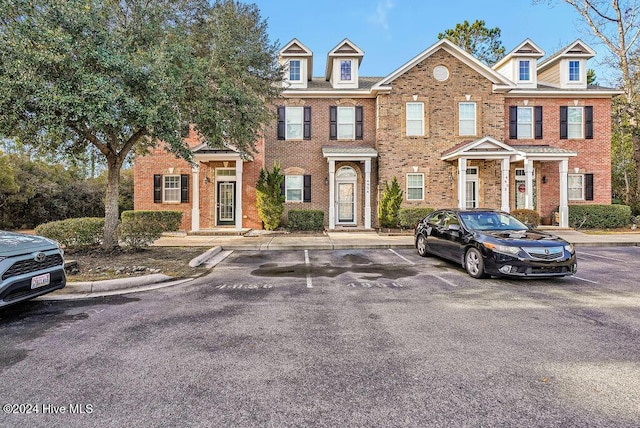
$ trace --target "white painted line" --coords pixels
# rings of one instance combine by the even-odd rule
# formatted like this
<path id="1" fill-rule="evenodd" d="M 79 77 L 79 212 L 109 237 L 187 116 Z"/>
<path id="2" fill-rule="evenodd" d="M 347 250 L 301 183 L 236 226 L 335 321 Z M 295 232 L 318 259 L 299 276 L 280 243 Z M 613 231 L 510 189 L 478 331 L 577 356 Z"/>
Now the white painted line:
<path id="1" fill-rule="evenodd" d="M 580 251 L 579 254 L 583 254 L 589 256 L 599 258 L 616 261 L 623 262 L 625 263 L 629 261 L 615 258 L 608 257 L 586 252 Z"/>
<path id="2" fill-rule="evenodd" d="M 598 282 L 594 281 L 579 277 L 574 275 L 574 276 L 571 277 L 573 278 L 590 283 L 595 284 L 599 284 Z"/>
<path id="3" fill-rule="evenodd" d="M 388 249 L 397 256 L 409 263 L 409 264 L 414 265 L 415 263 L 403 256 L 398 253 L 392 249 Z"/>
<path id="4" fill-rule="evenodd" d="M 313 288 L 312 281 L 312 279 L 310 273 L 307 273 L 306 278 L 306 284 L 307 288 Z M 310 267 L 310 261 L 309 254 L 308 250 L 304 250 L 305 254 L 305 265 L 308 267 L 306 268 Z"/>
<path id="5" fill-rule="evenodd" d="M 434 274 L 429 274 L 432 276 L 439 279 L 440 280 L 453 287 L 458 287 L 458 285 L 446 279 L 441 277 L 441 276 Z"/>

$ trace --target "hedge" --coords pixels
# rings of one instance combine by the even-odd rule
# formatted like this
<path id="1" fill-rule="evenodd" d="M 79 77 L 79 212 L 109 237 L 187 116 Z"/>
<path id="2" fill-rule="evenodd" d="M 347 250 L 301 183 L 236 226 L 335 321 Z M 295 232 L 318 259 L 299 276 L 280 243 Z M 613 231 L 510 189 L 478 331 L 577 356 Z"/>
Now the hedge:
<path id="1" fill-rule="evenodd" d="M 399 224 L 401 228 L 412 229 L 425 217 L 429 214 L 434 211 L 434 208 L 424 207 L 418 207 L 416 208 L 401 208 L 398 213 Z"/>
<path id="2" fill-rule="evenodd" d="M 624 205 L 569 205 L 569 225 L 574 228 L 613 228 L 626 227 L 630 224 L 632 216 L 631 207 Z"/>
<path id="3" fill-rule="evenodd" d="M 288 214 L 288 220 L 287 225 L 290 230 L 308 231 L 323 230 L 324 228 L 324 212 L 320 210 L 291 210 Z"/>
<path id="4" fill-rule="evenodd" d="M 521 221 L 521 222 L 530 224 L 534 227 L 540 226 L 540 216 L 537 211 L 528 209 L 517 209 L 510 212 L 511 215 Z"/>
<path id="5" fill-rule="evenodd" d="M 35 233 L 57 241 L 66 248 L 72 249 L 86 248 L 100 244 L 103 237 L 105 220 L 97 217 L 86 217 L 82 218 L 74 218 L 46 223 L 40 225 L 35 228 Z"/>
<path id="6" fill-rule="evenodd" d="M 159 238 L 163 232 L 174 231 L 178 230 L 180 226 L 182 218 L 182 212 L 178 211 L 154 211 L 124 211 L 121 216 L 121 222 L 119 228 L 119 239 L 126 245 L 135 248 L 141 248 L 149 245 Z"/>

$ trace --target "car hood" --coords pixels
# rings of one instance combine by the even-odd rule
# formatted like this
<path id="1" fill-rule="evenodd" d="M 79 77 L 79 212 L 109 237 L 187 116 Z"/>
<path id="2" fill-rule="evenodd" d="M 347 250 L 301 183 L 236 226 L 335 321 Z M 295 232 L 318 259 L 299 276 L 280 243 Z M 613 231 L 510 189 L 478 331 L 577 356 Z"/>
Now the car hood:
<path id="1" fill-rule="evenodd" d="M 36 236 L 4 231 L 0 231 L 0 257 L 5 257 L 39 251 L 54 249 L 58 248 L 56 242 L 40 236 Z"/>
<path id="2" fill-rule="evenodd" d="M 508 245 L 523 246 L 548 246 L 567 245 L 566 241 L 554 235 L 537 230 L 514 231 L 510 231 L 482 231 L 481 234 L 503 242 Z"/>

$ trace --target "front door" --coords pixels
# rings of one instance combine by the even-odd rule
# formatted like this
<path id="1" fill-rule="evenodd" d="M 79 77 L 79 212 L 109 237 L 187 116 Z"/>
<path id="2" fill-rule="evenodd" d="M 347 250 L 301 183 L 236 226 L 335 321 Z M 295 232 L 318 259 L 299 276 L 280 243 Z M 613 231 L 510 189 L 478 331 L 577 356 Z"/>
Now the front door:
<path id="1" fill-rule="evenodd" d="M 517 168 L 515 172 L 515 209 L 525 209 L 526 189 L 526 181 L 525 170 L 522 168 Z M 537 205 L 535 171 L 534 169 L 533 179 L 534 178 L 532 182 L 533 186 L 533 205 L 531 209 L 535 210 Z"/>
<path id="2" fill-rule="evenodd" d="M 235 225 L 235 190 L 236 182 L 217 182 L 217 194 L 216 213 L 217 225 L 221 226 L 226 225 Z"/>
<path id="3" fill-rule="evenodd" d="M 355 214 L 354 204 L 355 200 L 354 195 L 354 183 L 338 183 L 338 223 L 355 223 Z"/>

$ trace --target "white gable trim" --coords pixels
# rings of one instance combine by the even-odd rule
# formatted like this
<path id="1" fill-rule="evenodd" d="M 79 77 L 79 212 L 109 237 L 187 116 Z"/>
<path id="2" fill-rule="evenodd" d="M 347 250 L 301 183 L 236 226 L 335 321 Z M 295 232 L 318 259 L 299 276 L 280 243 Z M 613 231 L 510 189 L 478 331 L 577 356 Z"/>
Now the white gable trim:
<path id="1" fill-rule="evenodd" d="M 450 54 L 476 71 L 497 86 L 505 86 L 509 88 L 514 88 L 515 84 L 486 65 L 447 39 L 442 39 L 397 69 L 378 83 L 372 87 L 374 90 L 381 89 L 385 86 L 389 85 L 397 78 L 405 73 L 424 60 L 432 55 L 439 50 L 443 49 Z"/>
<path id="2" fill-rule="evenodd" d="M 513 57 L 519 57 L 540 58 L 544 56 L 545 52 L 531 40 L 532 39 L 527 38 L 492 67 L 495 71 L 503 65 L 509 60 Z M 518 52 L 526 45 L 531 46 L 533 52 Z"/>
<path id="3" fill-rule="evenodd" d="M 589 46 L 581 40 L 577 38 L 577 40 L 570 44 L 568 46 L 552 55 L 538 64 L 538 70 L 539 72 L 543 71 L 562 59 L 569 58 L 582 58 L 589 59 L 595 56 L 596 52 Z M 571 53 L 570 51 L 577 47 L 580 47 L 580 50 L 586 52 L 578 53 Z"/>
<path id="4" fill-rule="evenodd" d="M 442 156 L 441 159 L 446 161 L 453 160 L 463 157 L 470 159 L 475 158 L 479 159 L 498 158 L 503 158 L 506 156 L 517 155 L 518 151 L 508 144 L 501 142 L 491 137 L 484 137 L 478 140 L 473 141 L 453 151 Z"/>

